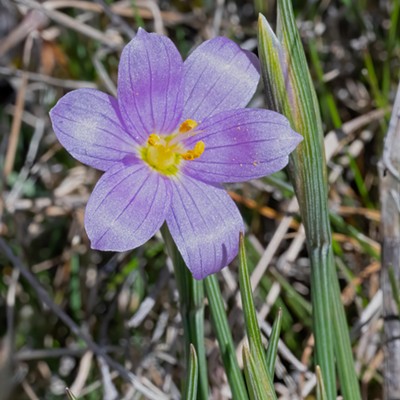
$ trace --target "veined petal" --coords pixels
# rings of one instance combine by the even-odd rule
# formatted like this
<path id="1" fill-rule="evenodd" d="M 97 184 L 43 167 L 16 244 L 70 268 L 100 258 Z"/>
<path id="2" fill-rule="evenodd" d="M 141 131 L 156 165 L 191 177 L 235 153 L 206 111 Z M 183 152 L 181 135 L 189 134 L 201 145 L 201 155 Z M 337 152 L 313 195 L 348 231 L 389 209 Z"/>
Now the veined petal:
<path id="1" fill-rule="evenodd" d="M 239 232 L 244 230 L 241 216 L 236 206 L 224 189 L 198 181 L 186 176 L 181 176 L 179 180 L 171 180 L 172 188 L 172 196 L 170 212 L 167 217 L 167 223 L 172 236 L 188 267 L 196 279 L 201 279 L 222 269 L 238 254 Z"/>
<path id="2" fill-rule="evenodd" d="M 255 65 L 258 60 L 255 56 L 250 56 L 236 44 L 227 38 L 218 37 L 202 43 L 187 59 L 184 64 L 185 95 L 184 112 L 183 120 L 190 118 L 199 121 L 223 111 L 245 107 L 251 99 L 257 87 L 259 79 L 259 67 Z"/>
<path id="3" fill-rule="evenodd" d="M 92 248 L 109 251 L 124 251 L 138 247 L 150 239 L 161 226 L 164 221 L 169 208 L 170 198 L 168 184 L 160 175 L 149 170 L 149 168 L 139 161 L 128 162 L 124 160 L 107 171 L 101 178 L 95 187 L 87 204 L 85 216 L 85 225 L 87 233 L 91 241 Z"/>
<path id="4" fill-rule="evenodd" d="M 182 87 L 183 73 L 183 64 L 181 56 L 171 40 L 164 36 L 153 33 L 147 33 L 144 29 L 139 29 L 137 35 L 123 50 L 119 66 L 118 81 L 118 99 L 124 120 L 129 129 L 139 141 L 144 142 L 150 133 L 170 133 L 176 128 L 181 116 L 183 104 L 183 91 Z"/>
<path id="5" fill-rule="evenodd" d="M 291 128 L 288 120 L 282 115 L 272 111 L 257 109 L 242 109 L 221 113 L 206 120 L 195 129 L 199 132 L 184 143 L 190 148 L 198 141 L 202 140 L 205 144 L 205 151 L 200 157 L 185 164 L 185 172 L 194 178 L 210 182 L 236 182 L 258 178 L 273 173 L 285 167 L 288 162 L 288 156 L 295 148 L 302 139 L 302 136 L 294 132 Z"/>
<path id="6" fill-rule="evenodd" d="M 111 96 L 94 89 L 79 89 L 68 93 L 62 97 L 50 112 L 50 116 L 55 134 L 61 143 L 73 157 L 88 165 L 101 170 L 106 170 L 125 157 L 134 153 L 136 142 L 129 134 L 121 119 L 117 100 Z"/>

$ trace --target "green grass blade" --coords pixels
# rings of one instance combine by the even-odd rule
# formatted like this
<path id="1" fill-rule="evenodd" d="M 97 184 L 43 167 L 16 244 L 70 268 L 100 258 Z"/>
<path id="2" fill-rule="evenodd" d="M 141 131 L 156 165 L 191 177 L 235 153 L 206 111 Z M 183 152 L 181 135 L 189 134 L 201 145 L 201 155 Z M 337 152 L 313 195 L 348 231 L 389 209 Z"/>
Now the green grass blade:
<path id="1" fill-rule="evenodd" d="M 345 220 L 339 215 L 332 212 L 330 214 L 330 220 L 334 228 L 338 231 L 346 234 L 355 239 L 362 248 L 365 253 L 376 260 L 380 260 L 380 255 L 378 251 L 372 247 L 371 242 L 367 236 L 362 233 L 355 227 L 345 222 Z"/>
<path id="2" fill-rule="evenodd" d="M 399 46 L 398 42 L 398 38 L 397 34 L 400 14 L 400 1 L 395 1 L 391 3 L 392 9 L 390 13 L 390 25 L 389 32 L 387 36 L 386 45 L 387 56 L 384 63 L 383 67 L 382 80 L 382 91 L 384 96 L 389 97 L 391 78 L 394 71 L 391 65 L 391 58 L 395 49 Z M 398 78 L 398 72 L 397 75 Z"/>
<path id="3" fill-rule="evenodd" d="M 244 237 L 242 233 L 240 237 L 239 256 L 240 260 L 239 277 L 239 288 L 241 296 L 245 321 L 246 330 L 249 342 L 251 354 L 252 356 L 267 373 L 267 362 L 263 345 L 255 308 L 252 295 L 252 291 L 245 250 Z"/>
<path id="4" fill-rule="evenodd" d="M 291 155 L 289 166 L 290 175 L 299 203 L 301 216 L 305 229 L 311 264 L 311 290 L 313 310 L 314 331 L 316 344 L 316 364 L 320 365 L 328 399 L 336 399 L 336 383 L 334 349 L 336 354 L 340 379 L 344 398 L 359 399 L 360 395 L 357 378 L 355 373 L 344 310 L 340 302 L 340 294 L 332 254 L 332 243 L 327 200 L 328 196 L 326 170 L 322 126 L 318 103 L 294 16 L 290 0 L 278 0 L 277 36 L 269 40 L 264 38 L 271 35 L 271 29 L 265 29 L 265 21 L 259 25 L 260 46 L 259 51 L 263 77 L 266 88 L 266 97 L 269 107 L 286 115 L 296 131 L 303 135 L 304 140 Z M 282 87 L 282 80 L 286 85 L 286 92 L 279 90 L 275 95 L 282 93 L 282 99 L 270 101 L 269 87 L 277 82 L 278 89 Z M 280 70 L 272 63 L 273 67 L 268 66 L 270 60 L 266 56 L 274 52 L 278 53 L 273 60 L 283 59 Z M 262 49 L 266 44 L 269 49 Z M 280 44 L 276 45 L 276 37 Z"/>
<path id="5" fill-rule="evenodd" d="M 314 316 L 315 356 L 316 362 L 321 366 L 322 374 L 326 383 L 328 399 L 336 399 L 336 379 L 334 367 L 333 342 L 333 330 L 330 289 L 331 281 L 329 273 L 330 266 L 329 265 L 329 250 L 326 246 L 325 248 L 318 248 L 310 249 L 310 259 L 312 267 L 311 274 L 311 294 Z"/>
<path id="6" fill-rule="evenodd" d="M 273 41 L 260 40 L 260 59 L 262 67 L 264 84 L 267 86 L 278 82 L 278 86 L 282 86 L 282 81 L 286 80 L 287 95 L 282 89 L 281 99 L 272 103 L 268 102 L 268 88 L 267 91 L 267 105 L 287 116 L 295 130 L 303 135 L 304 139 L 291 156 L 291 177 L 300 206 L 300 210 L 305 228 L 312 267 L 311 284 L 313 311 L 314 331 L 316 342 L 316 361 L 321 367 L 329 395 L 329 399 L 334 399 L 336 395 L 336 382 L 333 345 L 332 324 L 330 302 L 328 253 L 331 240 L 329 222 L 324 216 L 326 211 L 327 192 L 323 150 L 322 135 L 322 127 L 320 122 L 318 105 L 314 91 L 310 93 L 311 81 L 308 70 L 303 67 L 305 60 L 291 7 L 284 1 L 279 1 L 277 27 L 278 35 L 283 51 L 279 56 L 283 60 L 281 69 L 267 67 L 270 61 L 265 55 L 273 53 L 273 49 L 267 51 L 262 49 L 265 43 L 270 46 Z M 266 28 L 266 21 L 261 20 L 259 38 L 271 35 Z M 282 70 L 287 76 L 283 78 Z"/>
<path id="7" fill-rule="evenodd" d="M 318 83 L 323 94 L 323 99 L 325 107 L 325 116 L 329 117 L 332 123 L 334 128 L 341 128 L 342 124 L 339 112 L 332 94 L 327 87 L 324 81 L 323 76 L 323 69 L 319 57 L 315 40 L 310 40 L 309 45 L 311 60 L 319 82 Z"/>
<path id="8" fill-rule="evenodd" d="M 359 193 L 365 206 L 370 209 L 374 209 L 374 205 L 369 196 L 369 191 L 365 183 L 361 172 L 354 157 L 349 153 L 346 155 L 348 156 L 349 164 L 351 170 L 353 174 L 355 183 L 357 187 Z"/>
<path id="9" fill-rule="evenodd" d="M 266 359 L 267 369 L 270 375 L 270 376 L 274 376 L 275 364 L 277 355 L 279 338 L 281 329 L 282 321 L 282 311 L 280 308 L 277 316 L 272 327 L 272 330 L 269 343 L 267 348 L 266 355 Z"/>
<path id="10" fill-rule="evenodd" d="M 198 374 L 198 362 L 195 347 L 190 343 L 190 350 L 189 365 L 188 376 L 187 374 L 188 381 L 186 386 L 185 397 L 183 397 L 187 400 L 197 400 Z"/>
<path id="11" fill-rule="evenodd" d="M 379 108 L 383 108 L 387 107 L 389 100 L 384 97 L 382 93 L 379 85 L 379 81 L 373 59 L 369 50 L 364 50 L 364 61 L 367 72 L 366 76 L 369 82 L 371 89 L 372 94 L 376 104 Z"/>
<path id="12" fill-rule="evenodd" d="M 186 365 L 189 365 L 190 353 L 190 347 L 191 343 L 195 347 L 198 360 L 199 377 L 198 382 L 199 388 L 197 397 L 201 400 L 208 400 L 208 379 L 206 357 L 204 343 L 204 290 L 203 281 L 195 280 L 186 266 L 174 242 L 165 223 L 161 230 L 167 249 L 167 251 L 172 260 L 180 299 L 180 308 L 184 331 Z"/>
<path id="13" fill-rule="evenodd" d="M 296 313 L 297 317 L 304 321 L 310 317 L 312 313 L 312 308 L 311 303 L 295 290 L 291 284 L 279 271 L 271 269 L 269 272 L 280 285 L 286 294 L 286 298 L 285 300 L 287 304 L 297 308 Z"/>
<path id="14" fill-rule="evenodd" d="M 277 398 L 274 389 L 270 384 L 270 379 L 263 379 L 264 371 L 260 370 L 261 366 L 254 358 L 249 350 L 245 344 L 243 347 L 243 359 L 245 375 L 248 388 L 251 400 L 274 400 Z"/>
<path id="15" fill-rule="evenodd" d="M 79 255 L 74 253 L 71 257 L 71 266 L 70 289 L 70 302 L 71 310 L 76 318 L 79 319 L 82 312 L 82 307 L 81 300 L 80 281 L 79 274 L 80 268 Z"/>
<path id="16" fill-rule="evenodd" d="M 353 399 L 357 400 L 361 398 L 353 360 L 350 338 L 348 333 L 347 322 L 340 296 L 340 289 L 336 271 L 337 270 L 333 269 L 331 271 L 332 275 L 330 288 L 332 303 L 332 311 L 335 346 L 335 352 L 338 368 L 338 372 L 342 395 L 344 399 Z M 333 254 L 332 256 L 332 264 L 333 262 Z"/>
<path id="17" fill-rule="evenodd" d="M 217 279 L 215 275 L 212 275 L 205 278 L 204 281 L 206 293 L 209 303 L 214 329 L 217 337 L 222 359 L 234 400 L 247 400 L 248 396 L 244 380 L 236 358 L 236 350 L 233 341 L 224 306 L 223 299 Z"/>

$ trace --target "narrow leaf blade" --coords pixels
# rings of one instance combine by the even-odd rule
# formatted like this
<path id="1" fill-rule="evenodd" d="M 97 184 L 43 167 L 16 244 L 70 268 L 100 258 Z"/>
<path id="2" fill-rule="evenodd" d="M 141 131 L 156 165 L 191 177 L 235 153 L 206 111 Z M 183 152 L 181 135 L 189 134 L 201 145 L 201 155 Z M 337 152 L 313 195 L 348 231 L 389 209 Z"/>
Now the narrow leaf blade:
<path id="1" fill-rule="evenodd" d="M 263 379 L 264 372 L 260 369 L 260 365 L 256 361 L 245 344 L 243 347 L 243 361 L 246 380 L 251 400 L 275 400 L 276 396 L 275 392 L 273 388 L 270 384 L 268 380 Z"/>
<path id="2" fill-rule="evenodd" d="M 270 340 L 266 353 L 266 362 L 268 371 L 271 376 L 274 376 L 275 364 L 277 355 L 279 338 L 281 329 L 282 321 L 282 311 L 283 310 L 279 309 L 277 317 L 274 322 L 271 333 Z"/>
<path id="3" fill-rule="evenodd" d="M 260 60 L 268 60 L 261 63 L 261 67 L 266 98 L 268 108 L 278 111 L 286 115 L 291 112 L 287 94 L 286 95 L 287 77 L 287 70 L 284 63 L 284 55 L 282 47 L 265 17 L 261 14 L 259 14 L 258 25 L 258 49 Z"/>
<path id="4" fill-rule="evenodd" d="M 190 345 L 189 370 L 187 376 L 188 380 L 186 385 L 185 398 L 187 400 L 197 400 L 198 374 L 198 362 L 195 348 L 191 343 Z"/>
<path id="5" fill-rule="evenodd" d="M 276 396 L 273 387 L 273 373 L 269 374 L 267 366 L 267 360 L 262 340 L 255 307 L 253 302 L 252 291 L 246 256 L 244 238 L 243 234 L 240 235 L 239 256 L 240 260 L 239 275 L 239 288 L 241 296 L 245 321 L 246 330 L 249 342 L 251 358 L 255 362 L 257 370 L 257 379 L 261 384 L 266 385 L 273 394 L 275 400 Z"/>
<path id="6" fill-rule="evenodd" d="M 267 364 L 259 326 L 257 319 L 256 309 L 254 305 L 251 285 L 247 263 L 243 234 L 241 234 L 240 239 L 239 258 L 240 256 L 239 279 L 239 288 L 241 296 L 245 321 L 246 330 L 249 342 L 251 354 L 264 368 L 266 372 L 266 369 Z"/>

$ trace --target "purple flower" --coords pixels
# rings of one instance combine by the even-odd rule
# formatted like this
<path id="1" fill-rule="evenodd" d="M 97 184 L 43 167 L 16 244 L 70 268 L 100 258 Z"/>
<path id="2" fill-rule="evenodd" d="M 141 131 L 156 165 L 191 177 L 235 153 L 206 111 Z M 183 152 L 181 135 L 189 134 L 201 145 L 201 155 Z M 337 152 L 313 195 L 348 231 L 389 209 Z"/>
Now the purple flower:
<path id="1" fill-rule="evenodd" d="M 177 49 L 167 37 L 140 30 L 137 35 L 123 50 L 120 61 L 118 79 L 118 99 L 96 90 L 80 89 L 66 94 L 50 112 L 54 130 L 62 145 L 79 161 L 105 172 L 97 184 L 88 202 L 85 217 L 85 226 L 93 248 L 112 251 L 123 251 L 135 248 L 149 240 L 165 221 L 177 246 L 194 277 L 200 279 L 221 269 L 237 255 L 239 233 L 243 228 L 242 218 L 235 204 L 223 188 L 221 183 L 243 181 L 267 175 L 283 168 L 288 162 L 288 155 L 301 140 L 301 136 L 292 131 L 286 118 L 277 113 L 261 109 L 244 109 L 256 90 L 259 79 L 258 59 L 241 49 L 233 42 L 221 36 L 201 44 L 184 63 Z"/>

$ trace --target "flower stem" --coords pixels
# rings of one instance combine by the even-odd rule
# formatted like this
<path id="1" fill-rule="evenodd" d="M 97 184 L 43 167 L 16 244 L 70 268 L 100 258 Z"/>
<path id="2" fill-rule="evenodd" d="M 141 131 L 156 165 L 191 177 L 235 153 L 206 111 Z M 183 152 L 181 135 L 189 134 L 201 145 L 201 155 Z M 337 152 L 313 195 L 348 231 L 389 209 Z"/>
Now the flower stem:
<path id="1" fill-rule="evenodd" d="M 329 399 L 333 400 L 336 396 L 334 354 L 332 325 L 331 294 L 330 288 L 331 282 L 331 277 L 329 260 L 330 246 L 309 248 L 311 267 L 311 292 L 313 311 L 313 322 L 315 341 L 316 363 L 321 369 L 326 387 L 326 391 Z"/>
<path id="2" fill-rule="evenodd" d="M 351 344 L 348 332 L 348 326 L 343 305 L 341 298 L 340 288 L 337 275 L 333 261 L 332 262 L 333 267 L 331 270 L 332 275 L 331 282 L 331 296 L 334 342 L 334 349 L 338 367 L 338 373 L 341 384 L 341 393 L 344 399 L 354 399 L 356 400 L 361 398 L 359 386 L 354 364 L 353 357 L 351 350 Z"/>
<path id="3" fill-rule="evenodd" d="M 193 344 L 197 354 L 199 375 L 198 386 L 198 400 L 208 400 L 208 381 L 206 357 L 204 343 L 204 287 L 202 281 L 195 280 L 192 276 L 180 254 L 165 223 L 161 230 L 167 249 L 167 251 L 172 260 L 180 299 L 180 309 L 184 331 L 185 351 L 185 360 L 186 370 L 189 371 L 190 361 L 190 344 Z M 185 382 L 189 381 L 185 377 Z"/>

